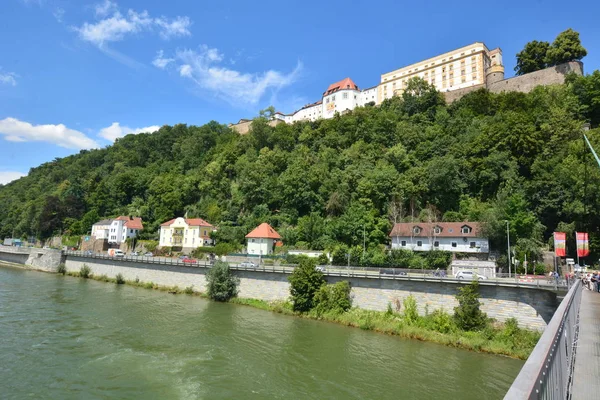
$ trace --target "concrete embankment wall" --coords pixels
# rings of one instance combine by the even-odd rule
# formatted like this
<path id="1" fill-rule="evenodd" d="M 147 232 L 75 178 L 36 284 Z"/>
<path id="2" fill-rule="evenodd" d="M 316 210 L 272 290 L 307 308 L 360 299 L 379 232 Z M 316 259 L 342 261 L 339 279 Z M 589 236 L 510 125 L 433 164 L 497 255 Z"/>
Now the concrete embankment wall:
<path id="1" fill-rule="evenodd" d="M 65 259 L 60 250 L 20 247 L 0 246 L 0 261 L 3 261 L 22 265 L 27 268 L 51 272 L 55 272 L 57 269 L 59 264 L 64 263 Z"/>
<path id="2" fill-rule="evenodd" d="M 348 280 L 352 287 L 353 304 L 361 308 L 384 311 L 390 302 L 393 305 L 411 295 L 415 297 L 421 313 L 442 309 L 452 313 L 454 307 L 458 305 L 455 296 L 461 283 L 429 282 L 365 278 L 348 278 L 327 276 L 328 283 L 334 283 L 341 280 Z M 480 285 L 482 308 L 489 316 L 501 321 L 511 317 L 516 317 L 521 326 L 533 329 L 543 329 L 551 318 L 558 304 L 555 293 L 546 290 L 509 287 Z M 201 267 L 181 267 L 114 260 L 91 259 L 68 256 L 66 266 L 68 271 L 78 271 L 86 263 L 95 275 L 106 275 L 114 278 L 119 272 L 128 280 L 138 279 L 142 282 L 151 282 L 165 286 L 177 286 L 181 288 L 193 286 L 196 291 L 206 291 L 206 269 Z M 240 278 L 239 296 L 245 298 L 254 298 L 264 300 L 284 300 L 289 298 L 288 274 L 284 273 L 234 270 L 234 274 Z"/>

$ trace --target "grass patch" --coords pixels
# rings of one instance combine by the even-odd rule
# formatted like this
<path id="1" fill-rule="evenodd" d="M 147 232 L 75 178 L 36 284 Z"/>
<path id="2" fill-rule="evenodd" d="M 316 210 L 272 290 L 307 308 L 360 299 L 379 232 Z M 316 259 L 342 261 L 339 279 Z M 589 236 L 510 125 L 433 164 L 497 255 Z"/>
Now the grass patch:
<path id="1" fill-rule="evenodd" d="M 125 284 L 125 280 L 123 275 L 120 273 L 119 272 L 116 276 L 115 280 L 117 284 Z"/>

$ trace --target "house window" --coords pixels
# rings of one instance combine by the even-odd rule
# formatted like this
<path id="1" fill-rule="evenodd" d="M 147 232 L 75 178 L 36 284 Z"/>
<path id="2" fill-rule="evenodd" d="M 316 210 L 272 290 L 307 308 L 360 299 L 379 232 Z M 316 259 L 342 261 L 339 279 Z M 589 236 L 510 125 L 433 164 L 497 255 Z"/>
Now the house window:
<path id="1" fill-rule="evenodd" d="M 422 246 L 422 241 L 417 241 L 417 246 L 420 247 Z"/>
<path id="2" fill-rule="evenodd" d="M 332 96 L 332 101 L 335 101 L 335 96 L 336 95 Z"/>
<path id="3" fill-rule="evenodd" d="M 253 243 L 254 243 L 254 239 L 249 240 Z"/>
<path id="4" fill-rule="evenodd" d="M 439 241 L 434 241 L 434 247 L 439 247 Z"/>
<path id="5" fill-rule="evenodd" d="M 470 233 L 471 230 L 470 227 L 466 226 L 462 228 L 462 232 L 463 234 L 467 234 Z"/>
<path id="6" fill-rule="evenodd" d="M 347 93 L 343 93 L 342 96 L 343 99 L 347 99 L 348 98 L 348 94 Z"/>
<path id="7" fill-rule="evenodd" d="M 130 233 L 133 234 L 134 233 L 132 228 L 131 230 L 130 228 Z"/>
<path id="8" fill-rule="evenodd" d="M 458 247 L 457 246 L 457 242 L 451 242 L 451 246 L 454 248 Z"/>
<path id="9" fill-rule="evenodd" d="M 404 247 L 406 246 L 406 241 L 404 240 L 402 241 L 401 242 L 401 246 Z"/>
<path id="10" fill-rule="evenodd" d="M 476 242 L 470 242 L 470 248 L 475 248 L 476 246 Z"/>

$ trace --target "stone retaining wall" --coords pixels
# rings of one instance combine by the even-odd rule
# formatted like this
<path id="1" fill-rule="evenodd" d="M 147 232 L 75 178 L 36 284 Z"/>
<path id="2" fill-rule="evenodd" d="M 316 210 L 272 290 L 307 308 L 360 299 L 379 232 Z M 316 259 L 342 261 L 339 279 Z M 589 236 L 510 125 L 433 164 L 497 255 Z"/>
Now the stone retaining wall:
<path id="1" fill-rule="evenodd" d="M 48 249 L 21 247 L 0 246 L 0 261 L 3 261 L 21 264 L 29 268 L 50 272 L 55 272 L 59 264 L 63 263 L 65 259 L 60 250 Z"/>
<path id="2" fill-rule="evenodd" d="M 398 300 L 401 305 L 403 300 L 411 294 L 415 297 L 421 314 L 439 309 L 452 313 L 454 307 L 458 305 L 455 296 L 462 283 L 430 282 L 365 278 L 347 278 L 327 276 L 328 283 L 334 283 L 341 280 L 348 280 L 352 288 L 353 304 L 361 308 L 384 311 L 390 302 L 393 306 Z M 480 291 L 483 311 L 500 322 L 514 316 L 522 326 L 534 329 L 543 329 L 551 318 L 558 304 L 555 292 L 539 289 L 530 289 L 492 285 L 480 285 Z M 183 288 L 193 286 L 196 291 L 206 291 L 206 267 L 181 267 L 112 260 L 90 259 L 72 256 L 67 256 L 66 265 L 68 271 L 77 271 L 86 263 L 95 275 L 106 275 L 113 278 L 120 272 L 128 281 L 138 279 L 142 282 L 151 282 L 161 285 Z M 234 274 L 240 278 L 239 296 L 245 298 L 254 298 L 268 301 L 275 300 L 284 300 L 289 298 L 289 274 L 270 272 L 239 271 L 233 270 Z"/>

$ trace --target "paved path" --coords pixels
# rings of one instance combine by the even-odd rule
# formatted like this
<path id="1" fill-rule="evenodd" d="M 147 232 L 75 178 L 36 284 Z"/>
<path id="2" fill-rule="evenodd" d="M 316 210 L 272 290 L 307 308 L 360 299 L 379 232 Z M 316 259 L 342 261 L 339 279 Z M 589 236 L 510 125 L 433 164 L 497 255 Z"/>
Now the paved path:
<path id="1" fill-rule="evenodd" d="M 582 295 L 580 314 L 580 329 L 575 362 L 572 395 L 572 400 L 589 399 L 600 399 L 600 293 L 595 292 L 584 289 Z"/>

